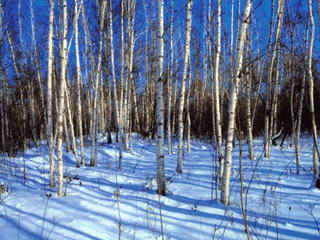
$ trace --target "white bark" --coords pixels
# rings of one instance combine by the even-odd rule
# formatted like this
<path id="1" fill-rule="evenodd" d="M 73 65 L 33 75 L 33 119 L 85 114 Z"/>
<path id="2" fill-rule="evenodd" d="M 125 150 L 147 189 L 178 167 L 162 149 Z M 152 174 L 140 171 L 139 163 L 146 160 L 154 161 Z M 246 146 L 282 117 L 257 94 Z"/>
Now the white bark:
<path id="1" fill-rule="evenodd" d="M 173 152 L 172 135 L 171 127 L 172 127 L 171 121 L 172 105 L 172 88 L 173 68 L 173 34 L 172 11 L 174 10 L 171 10 L 170 21 L 170 61 L 168 74 L 167 93 L 167 128 L 166 128 L 168 144 L 168 153 L 170 156 Z M 173 9 L 172 4 L 172 0 L 171 1 L 171 9 Z"/>
<path id="2" fill-rule="evenodd" d="M 279 50 L 281 33 L 283 20 L 284 10 L 284 0 L 278 0 L 278 10 L 277 15 L 278 21 L 276 30 L 275 43 L 274 48 L 273 48 L 271 57 L 268 72 L 268 94 L 266 104 L 265 125 L 265 133 L 264 148 L 265 156 L 266 158 L 270 158 L 270 151 L 271 137 L 270 124 L 270 118 L 274 116 L 271 115 L 272 110 L 271 101 L 272 78 L 274 67 L 275 60 L 277 55 L 277 51 Z"/>
<path id="3" fill-rule="evenodd" d="M 109 30 L 109 36 L 110 52 L 111 76 L 113 87 L 114 114 L 115 114 L 116 125 L 117 131 L 119 130 L 120 126 L 119 111 L 119 107 L 117 90 L 117 86 L 115 69 L 114 58 L 114 50 L 113 31 L 113 25 L 112 6 L 112 1 L 110 1 L 109 4 L 108 18 Z"/>
<path id="4" fill-rule="evenodd" d="M 75 43 L 76 66 L 76 76 L 77 82 L 76 80 L 77 87 L 76 92 L 77 104 L 76 109 L 77 107 L 77 115 L 78 129 L 80 145 L 80 165 L 81 163 L 84 167 L 85 165 L 84 149 L 83 134 L 82 119 L 81 88 L 81 82 L 82 78 L 81 69 L 80 59 L 79 48 L 79 37 L 78 22 L 81 10 L 81 6 L 83 3 L 78 0 L 74 0 L 74 5 L 75 5 L 74 9 L 75 15 L 74 23 Z"/>
<path id="5" fill-rule="evenodd" d="M 312 70 L 313 51 L 314 49 L 314 39 L 315 31 L 314 20 L 312 4 L 312 0 L 308 0 L 309 17 L 311 28 L 310 43 L 309 47 L 308 62 L 308 70 L 309 92 L 310 110 L 312 125 L 312 129 L 314 149 L 313 160 L 313 172 L 315 177 L 318 177 L 319 173 L 319 157 L 318 148 L 317 129 L 315 117 L 314 96 L 314 78 Z"/>
<path id="6" fill-rule="evenodd" d="M 47 85 L 47 139 L 49 150 L 50 173 L 50 187 L 54 187 L 55 186 L 54 175 L 54 154 L 53 133 L 52 111 L 52 78 L 53 70 L 52 66 L 54 61 L 53 47 L 53 43 L 54 21 L 54 4 L 55 0 L 50 0 L 49 28 L 48 39 L 48 63 L 47 68 L 48 66 Z"/>
<path id="7" fill-rule="evenodd" d="M 220 161 L 219 172 L 219 176 L 221 180 L 223 173 L 223 162 L 222 141 L 222 125 L 220 111 L 221 113 L 220 106 L 220 98 L 219 75 L 220 77 L 219 69 L 220 65 L 221 47 L 221 6 L 222 0 L 217 0 L 218 7 L 217 11 L 217 25 L 216 46 L 215 65 L 214 84 L 213 82 L 214 88 L 214 104 L 215 122 L 217 142 L 216 144 L 217 148 L 219 163 Z"/>
<path id="8" fill-rule="evenodd" d="M 304 100 L 305 90 L 306 77 L 306 73 L 304 71 L 303 76 L 302 83 L 300 92 L 300 96 L 298 108 L 297 119 L 295 132 L 295 136 L 294 141 L 295 139 L 294 145 L 295 143 L 295 148 L 296 164 L 297 174 L 299 174 L 300 164 L 300 159 L 301 155 L 300 150 L 300 139 L 301 125 L 302 113 Z"/>
<path id="9" fill-rule="evenodd" d="M 138 107 L 137 94 L 136 92 L 137 88 L 135 82 L 136 81 L 132 81 L 132 92 L 133 108 L 134 122 L 135 130 L 138 132 L 140 132 L 140 120 L 138 112 Z"/>
<path id="10" fill-rule="evenodd" d="M 187 152 L 191 153 L 191 126 L 190 109 L 190 98 L 191 84 L 191 80 L 192 76 L 191 72 L 190 57 L 192 56 L 189 56 L 189 68 L 187 80 L 187 86 L 185 110 L 186 108 L 186 134 L 187 148 Z"/>
<path id="11" fill-rule="evenodd" d="M 98 123 L 98 104 L 99 92 L 99 88 L 101 69 L 102 54 L 103 42 L 103 30 L 105 19 L 105 12 L 107 0 L 103 0 L 101 3 L 100 16 L 100 29 L 99 27 L 100 34 L 98 58 L 97 66 L 95 74 L 94 89 L 93 109 L 92 134 L 91 132 L 92 140 L 92 148 L 91 155 L 90 166 L 96 166 L 97 164 L 97 145 Z"/>
<path id="12" fill-rule="evenodd" d="M 127 1 L 127 29 L 126 29 L 128 41 L 127 44 L 127 50 L 125 55 L 126 63 L 126 73 L 125 96 L 125 102 L 124 106 L 125 106 L 124 140 L 124 149 L 132 151 L 130 137 L 131 139 L 131 130 L 132 122 L 131 124 L 132 104 L 131 100 L 132 98 L 132 91 L 133 71 L 132 73 L 133 67 L 133 63 L 134 55 L 133 57 L 134 47 L 134 42 L 135 36 L 134 31 L 135 13 L 136 1 Z"/>
<path id="13" fill-rule="evenodd" d="M 67 35 L 68 31 L 67 10 L 67 1 L 63 0 L 63 28 L 61 58 L 61 77 L 59 95 L 59 99 L 58 103 L 59 107 L 58 109 L 57 124 L 57 143 L 58 165 L 58 184 L 59 182 L 58 191 L 58 197 L 64 197 L 63 184 L 63 153 L 62 149 L 63 137 L 64 110 L 65 110 L 65 90 L 66 82 L 67 60 Z"/>
<path id="14" fill-rule="evenodd" d="M 121 108 L 122 102 L 118 100 L 117 84 L 116 79 L 115 67 L 114 58 L 114 49 L 113 30 L 113 26 L 112 5 L 112 1 L 109 1 L 109 5 L 108 18 L 109 29 L 108 34 L 109 34 L 110 54 L 111 74 L 111 79 L 113 86 L 113 104 L 115 117 L 116 125 L 116 129 L 117 133 L 121 135 L 123 130 L 122 129 L 121 112 Z M 121 142 L 118 146 L 120 154 L 121 158 L 122 156 L 122 146 Z M 120 86 L 120 91 L 122 91 L 121 87 L 121 83 Z M 121 136 L 120 138 L 120 142 L 122 140 Z"/>
<path id="15" fill-rule="evenodd" d="M 121 69 L 120 88 L 120 102 L 119 109 L 121 125 L 123 128 L 124 120 L 124 109 L 123 105 L 124 101 L 124 88 L 125 68 L 125 51 L 124 24 L 125 0 L 121 0 L 121 37 L 120 35 L 121 41 Z M 122 137 L 123 132 L 120 132 L 121 142 L 123 137 L 123 135 Z M 119 129 L 122 131 L 123 131 L 123 129 Z"/>
<path id="16" fill-rule="evenodd" d="M 70 102 L 69 97 L 69 91 L 67 83 L 67 81 L 65 81 L 66 87 L 65 85 L 66 106 L 66 110 L 67 110 L 66 114 L 67 120 L 69 124 L 69 135 L 71 138 L 71 146 L 72 152 L 75 158 L 76 166 L 80 166 L 80 162 L 78 162 L 78 158 L 76 141 L 74 129 L 73 119 L 72 119 Z"/>
<path id="17" fill-rule="evenodd" d="M 231 57 L 233 53 L 234 35 L 234 0 L 231 0 L 231 16 L 230 16 L 231 18 L 230 23 L 231 21 L 230 28 L 230 53 Z M 232 60 L 232 57 L 231 58 Z"/>
<path id="18" fill-rule="evenodd" d="M 157 136 L 157 152 L 156 156 L 157 160 L 157 184 L 158 188 L 157 190 L 159 195 L 165 195 L 165 184 L 164 161 L 164 110 L 163 89 L 163 85 L 164 63 L 164 0 L 158 0 L 158 16 L 159 20 L 158 33 L 158 78 L 156 84 L 156 114 Z"/>
<path id="19" fill-rule="evenodd" d="M 95 60 L 93 54 L 91 37 L 90 33 L 84 5 L 83 0 L 79 0 L 81 1 L 81 15 L 84 33 L 85 52 L 84 56 L 85 60 L 85 78 L 82 80 L 87 80 L 87 90 L 83 89 L 86 93 L 88 97 L 87 98 L 87 107 L 90 109 L 89 112 L 92 113 L 93 99 L 92 93 L 94 73 L 95 73 L 96 65 Z M 87 132 L 93 133 L 92 132 L 92 125 L 93 117 L 90 116 L 89 121 L 89 125 L 87 128 Z"/>
<path id="20" fill-rule="evenodd" d="M 192 24 L 192 7 L 193 1 L 191 0 L 186 0 L 188 1 L 187 6 L 186 28 L 186 33 L 184 51 L 184 59 L 183 72 L 179 99 L 178 118 L 178 152 L 177 167 L 176 169 L 177 173 L 182 173 L 182 168 L 184 159 L 183 138 L 184 125 L 183 122 L 183 112 L 185 99 L 187 75 L 190 51 L 191 28 Z"/>
<path id="21" fill-rule="evenodd" d="M 42 86 L 41 75 L 41 71 L 39 59 L 37 46 L 36 41 L 35 29 L 34 20 L 33 1 L 35 0 L 30 0 L 30 6 L 31 24 L 31 29 L 32 43 L 34 51 L 34 56 L 33 56 L 35 61 L 37 72 L 37 78 L 39 86 L 40 96 L 41 103 L 44 108 L 44 96 Z M 40 131 L 40 134 L 42 134 L 42 131 Z"/>
<path id="22" fill-rule="evenodd" d="M 280 68 L 280 53 L 277 53 L 276 73 L 275 79 L 275 83 L 271 85 L 273 85 L 273 97 L 271 111 L 271 117 L 272 115 L 271 121 L 270 128 L 271 126 L 270 133 L 271 131 L 270 137 L 271 137 L 278 132 L 277 129 L 277 124 L 278 118 L 277 120 L 278 104 L 278 96 L 280 93 L 280 83 L 281 79 Z"/>
<path id="23" fill-rule="evenodd" d="M 67 114 L 65 111 L 63 118 L 64 118 L 63 120 L 63 124 L 64 130 L 63 130 L 65 138 L 65 141 L 66 151 L 69 152 L 71 151 L 70 138 L 70 134 L 68 130 L 67 121 Z M 65 92 L 65 96 L 66 98 L 66 94 Z"/>
<path id="24" fill-rule="evenodd" d="M 173 65 L 174 61 L 173 56 L 173 13 L 174 15 L 173 8 L 173 0 L 171 0 L 170 3 L 170 41 L 169 64 L 168 68 L 169 68 L 167 88 L 168 95 L 167 104 L 167 128 L 168 148 L 168 154 L 171 155 L 172 153 L 172 143 L 171 124 L 172 100 L 172 87 L 173 69 Z"/>
<path id="25" fill-rule="evenodd" d="M 170 45 L 168 73 L 167 92 L 167 128 L 166 128 L 168 143 L 168 154 L 170 155 L 173 153 L 172 146 L 171 121 L 172 103 L 172 88 L 173 68 L 174 63 L 173 54 L 173 13 L 174 15 L 173 6 L 173 0 L 171 0 L 170 3 Z"/>
<path id="26" fill-rule="evenodd" d="M 221 201 L 223 204 L 228 205 L 229 201 L 230 176 L 232 164 L 232 157 L 233 143 L 235 123 L 235 111 L 237 103 L 238 95 L 238 91 L 239 83 L 242 77 L 242 71 L 244 48 L 246 36 L 249 26 L 250 16 L 252 5 L 252 0 L 247 0 L 244 14 L 241 26 L 241 29 L 238 40 L 237 53 L 237 62 L 235 78 L 232 82 L 230 93 L 229 104 L 228 109 L 229 115 L 227 133 L 227 137 L 225 155 L 224 169 L 223 176 L 221 196 Z"/>
<path id="27" fill-rule="evenodd" d="M 247 139 L 249 155 L 250 160 L 254 160 L 253 144 L 252 125 L 251 106 L 251 83 L 252 73 L 250 68 L 250 71 L 246 76 L 247 79 L 246 84 L 246 111 L 247 129 Z"/>

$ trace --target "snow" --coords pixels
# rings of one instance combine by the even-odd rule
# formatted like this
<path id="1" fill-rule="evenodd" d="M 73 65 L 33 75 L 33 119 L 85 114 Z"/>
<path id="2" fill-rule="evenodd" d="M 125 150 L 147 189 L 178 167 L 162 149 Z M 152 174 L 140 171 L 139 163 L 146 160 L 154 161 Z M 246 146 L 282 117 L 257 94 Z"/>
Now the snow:
<path id="1" fill-rule="evenodd" d="M 162 217 L 164 239 L 246 239 L 240 201 L 239 158 L 238 146 L 234 149 L 233 159 L 232 192 L 229 206 L 224 206 L 215 198 L 221 194 L 216 190 L 214 179 L 215 154 L 210 144 L 198 141 L 193 141 L 191 153 L 185 153 L 184 174 L 175 173 L 177 153 L 165 156 L 168 195 L 160 198 L 156 193 L 156 171 L 155 158 L 156 146 L 152 140 L 143 140 L 134 135 L 132 152 L 125 152 L 122 171 L 116 169 L 118 151 L 115 144 L 108 145 L 100 138 L 98 150 L 98 166 L 76 168 L 72 153 L 64 153 L 66 175 L 76 177 L 66 185 L 67 196 L 62 198 L 56 197 L 56 189 L 48 188 L 49 176 L 49 164 L 47 148 L 44 144 L 37 148 L 32 148 L 14 158 L 0 156 L 0 180 L 9 188 L 9 193 L 1 195 L 0 210 L 0 239 L 78 239 L 162 239 L 161 230 L 161 219 Z M 312 138 L 302 138 L 301 172 L 298 176 L 295 172 L 294 149 L 287 145 L 283 148 L 273 147 L 270 160 L 261 157 L 263 146 L 262 140 L 258 139 L 254 142 L 256 160 L 250 161 L 247 156 L 247 145 L 243 146 L 244 197 L 247 203 L 247 221 L 253 239 L 320 239 L 320 190 L 313 188 L 312 165 Z M 86 148 L 86 160 L 90 160 L 90 147 Z M 26 177 L 24 181 L 24 159 L 26 164 Z"/>

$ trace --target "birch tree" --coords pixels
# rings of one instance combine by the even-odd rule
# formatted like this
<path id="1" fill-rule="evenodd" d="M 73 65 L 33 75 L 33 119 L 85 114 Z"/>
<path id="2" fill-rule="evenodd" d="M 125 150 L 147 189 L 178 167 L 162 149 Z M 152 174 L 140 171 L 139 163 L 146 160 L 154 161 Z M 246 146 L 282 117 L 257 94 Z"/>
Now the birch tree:
<path id="1" fill-rule="evenodd" d="M 117 86 L 116 77 L 115 66 L 114 59 L 115 59 L 113 34 L 113 22 L 112 5 L 112 1 L 109 1 L 108 10 L 108 26 L 109 28 L 108 35 L 110 47 L 110 55 L 111 79 L 113 86 L 113 105 L 115 118 L 116 128 L 118 135 L 120 130 L 120 136 L 122 133 L 122 123 L 120 120 L 120 108 L 118 100 Z M 122 158 L 122 152 L 121 154 L 122 149 L 122 145 L 120 143 L 119 146 L 120 155 Z M 120 87 L 120 91 L 122 91 L 121 86 Z"/>
<path id="2" fill-rule="evenodd" d="M 95 74 L 94 88 L 93 109 L 92 134 L 92 148 L 91 155 L 90 166 L 96 166 L 97 164 L 97 145 L 98 123 L 98 104 L 99 92 L 99 88 L 101 69 L 102 54 L 103 42 L 103 30 L 105 19 L 105 12 L 107 0 L 103 0 L 101 3 L 100 12 L 99 17 L 100 15 L 100 23 L 99 32 L 100 34 L 98 56 L 97 66 Z"/>
<path id="3" fill-rule="evenodd" d="M 303 74 L 300 92 L 300 96 L 298 104 L 298 109 L 297 118 L 294 125 L 294 143 L 295 147 L 296 165 L 296 171 L 298 175 L 300 171 L 300 159 L 301 155 L 300 150 L 300 140 L 301 126 L 301 122 L 303 107 L 305 92 L 306 74 L 304 70 Z"/>
<path id="4" fill-rule="evenodd" d="M 188 67 L 190 51 L 191 28 L 192 24 L 192 8 L 193 2 L 192 0 L 188 0 L 187 4 L 186 27 L 186 34 L 185 38 L 184 55 L 184 60 L 181 87 L 179 99 L 178 114 L 178 152 L 177 167 L 176 169 L 177 173 L 182 173 L 182 170 L 184 158 L 184 152 L 183 139 L 184 125 L 183 120 L 184 106 L 186 91 L 186 84 L 188 72 Z"/>
<path id="5" fill-rule="evenodd" d="M 58 105 L 59 105 L 58 111 L 56 132 L 57 138 L 57 146 L 58 168 L 58 184 L 59 182 L 58 191 L 58 197 L 64 197 L 63 184 L 63 154 L 62 150 L 63 138 L 63 134 L 65 103 L 66 82 L 67 60 L 67 44 L 68 22 L 68 15 L 67 1 L 63 0 L 62 5 L 63 3 L 63 11 L 62 9 L 63 21 L 62 43 L 61 52 L 61 70 L 60 85 Z"/>
<path id="6" fill-rule="evenodd" d="M 50 187 L 54 187 L 55 183 L 54 178 L 54 153 L 53 134 L 53 130 L 52 109 L 52 77 L 53 71 L 52 67 L 54 60 L 53 47 L 53 43 L 54 21 L 54 4 L 55 0 L 50 0 L 49 28 L 48 41 L 48 60 L 47 89 L 47 139 L 49 150 L 50 173 Z"/>
<path id="7" fill-rule="evenodd" d="M 127 150 L 131 150 L 131 143 L 130 139 L 131 123 L 132 105 L 131 101 L 132 97 L 132 87 L 133 75 L 134 45 L 135 37 L 134 28 L 135 18 L 136 4 L 136 0 L 127 0 L 126 4 L 127 24 L 126 32 L 127 40 L 127 48 L 125 54 L 124 53 L 125 59 L 125 68 L 126 80 L 124 85 L 125 89 L 124 100 L 124 108 L 125 106 L 123 118 L 124 124 L 124 131 L 123 135 L 124 149 Z"/>
<path id="8" fill-rule="evenodd" d="M 82 124 L 81 94 L 81 82 L 82 78 L 80 61 L 79 44 L 79 35 L 78 22 L 81 10 L 81 6 L 83 3 L 78 0 L 74 0 L 74 12 L 75 16 L 74 23 L 75 44 L 76 66 L 76 82 L 77 90 L 76 88 L 77 94 L 76 92 L 77 104 L 77 118 L 78 130 L 80 145 L 80 162 L 84 167 L 85 165 L 84 151 L 83 132 Z"/>
<path id="9" fill-rule="evenodd" d="M 165 195 L 165 190 L 164 157 L 164 111 L 163 88 L 164 61 L 164 0 L 158 0 L 158 17 L 159 21 L 158 32 L 158 77 L 156 85 L 156 114 L 157 136 L 157 177 L 158 191 L 157 189 L 159 195 Z"/>
<path id="10" fill-rule="evenodd" d="M 280 44 L 280 40 L 282 27 L 284 11 L 284 0 L 278 0 L 278 6 L 277 19 L 278 17 L 276 32 L 275 40 L 275 44 L 272 50 L 271 57 L 268 70 L 268 90 L 266 104 L 265 123 L 264 150 L 265 156 L 266 158 L 270 158 L 271 133 L 272 126 L 270 126 L 270 120 L 272 116 L 272 101 L 271 97 L 272 97 L 271 91 L 272 87 L 272 80 L 273 72 L 275 64 L 276 57 L 279 50 Z"/>
<path id="11" fill-rule="evenodd" d="M 44 97 L 42 85 L 41 76 L 41 72 L 40 63 L 37 45 L 36 40 L 35 25 L 34 20 L 33 1 L 35 0 L 30 0 L 30 6 L 29 4 L 30 9 L 31 21 L 31 30 L 32 42 L 34 54 L 34 59 L 36 67 L 37 76 L 37 80 L 39 85 L 39 91 L 41 103 L 41 104 L 44 108 Z M 42 138 L 42 131 L 40 131 L 40 138 Z"/>
<path id="12" fill-rule="evenodd" d="M 250 64 L 250 66 L 248 66 L 246 70 L 245 81 L 245 86 L 246 104 L 246 108 L 247 134 L 247 139 L 249 156 L 250 160 L 254 160 L 253 144 L 252 123 L 251 104 L 251 92 L 252 78 L 252 74 L 253 68 Z M 251 40 L 248 44 L 249 61 L 251 61 L 251 59 L 249 51 L 253 51 L 250 49 L 249 49 L 251 44 Z"/>
<path id="13" fill-rule="evenodd" d="M 190 103 L 191 85 L 192 74 L 191 71 L 192 71 L 190 61 L 191 56 L 189 56 L 189 67 L 187 77 L 187 82 L 186 99 L 185 107 L 186 111 L 186 134 L 187 150 L 190 154 L 191 150 L 191 127 L 190 108 Z"/>
<path id="14" fill-rule="evenodd" d="M 70 144 L 72 152 L 75 158 L 76 166 L 79 166 L 80 164 L 79 160 L 78 162 L 78 157 L 77 150 L 75 134 L 74 130 L 74 126 L 71 113 L 71 107 L 69 93 L 69 88 L 67 82 L 67 81 L 65 82 L 66 86 L 65 88 L 66 94 L 65 92 L 66 99 L 66 103 L 65 101 L 66 107 L 66 120 L 67 118 L 66 125 L 68 122 L 69 127 L 67 128 L 70 138 L 71 144 Z"/>
<path id="15" fill-rule="evenodd" d="M 168 73 L 167 93 L 167 129 L 168 149 L 168 154 L 172 154 L 172 141 L 171 126 L 172 128 L 171 120 L 172 100 L 172 84 L 174 59 L 173 58 L 173 16 L 174 12 L 173 11 L 173 0 L 171 0 L 170 3 L 170 46 L 169 55 L 170 61 Z"/>
<path id="16" fill-rule="evenodd" d="M 233 80 L 231 85 L 229 102 L 228 109 L 228 114 L 229 114 L 228 118 L 227 137 L 225 153 L 224 165 L 224 169 L 222 183 L 221 197 L 221 201 L 224 205 L 228 205 L 229 199 L 230 176 L 232 165 L 232 157 L 233 143 L 235 123 L 235 111 L 237 103 L 238 95 L 238 91 L 239 83 L 242 77 L 242 68 L 244 49 L 247 32 L 249 27 L 250 17 L 252 5 L 252 0 L 247 0 L 243 18 L 241 26 L 241 30 L 238 34 L 237 51 L 236 73 Z"/>
<path id="17" fill-rule="evenodd" d="M 317 129 L 315 117 L 314 96 L 314 78 L 312 70 L 313 51 L 314 49 L 314 39 L 315 31 L 314 20 L 312 4 L 312 0 L 308 0 L 309 19 L 311 27 L 310 38 L 309 48 L 308 59 L 308 77 L 309 89 L 309 93 L 310 111 L 312 128 L 313 142 L 313 152 L 314 150 L 313 159 L 313 172 L 315 177 L 318 178 L 319 176 L 319 162 L 318 164 L 319 158 L 318 144 L 317 133 Z"/>
<path id="18" fill-rule="evenodd" d="M 220 61 L 221 43 L 221 8 L 222 0 L 217 0 L 218 7 L 217 12 L 217 23 L 216 48 L 215 63 L 214 84 L 213 82 L 214 88 L 214 104 L 215 122 L 217 141 L 217 146 L 218 156 L 220 164 L 219 169 L 220 169 L 219 174 L 221 180 L 223 173 L 223 163 L 222 142 L 222 126 L 220 112 L 221 112 L 220 107 L 220 99 L 219 74 Z"/>

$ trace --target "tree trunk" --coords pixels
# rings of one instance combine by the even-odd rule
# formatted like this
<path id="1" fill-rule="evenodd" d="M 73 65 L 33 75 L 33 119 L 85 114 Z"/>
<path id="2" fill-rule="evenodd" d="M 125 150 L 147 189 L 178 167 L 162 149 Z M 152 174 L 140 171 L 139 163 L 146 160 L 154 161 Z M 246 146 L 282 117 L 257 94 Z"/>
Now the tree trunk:
<path id="1" fill-rule="evenodd" d="M 168 146 L 168 153 L 170 156 L 173 152 L 172 147 L 172 141 L 171 126 L 172 126 L 171 122 L 172 94 L 172 88 L 173 68 L 174 63 L 173 54 L 173 16 L 174 12 L 173 7 L 173 0 L 170 0 L 170 45 L 169 64 L 167 90 L 167 129 L 166 127 L 167 132 Z"/>
<path id="2" fill-rule="evenodd" d="M 249 155 L 250 160 L 254 160 L 253 144 L 252 127 L 251 108 L 251 83 L 252 73 L 251 69 L 250 69 L 246 76 L 246 110 L 247 128 L 247 141 L 248 145 Z"/>
<path id="3" fill-rule="evenodd" d="M 192 75 L 191 73 L 192 69 L 191 71 L 190 57 L 192 56 L 189 56 L 189 68 L 187 80 L 187 84 L 186 99 L 185 110 L 186 108 L 186 134 L 187 148 L 187 152 L 191 152 L 191 126 L 190 109 L 190 100 L 191 82 Z"/>
<path id="4" fill-rule="evenodd" d="M 76 105 L 77 111 L 77 118 L 78 130 L 80 145 L 80 162 L 84 167 L 85 165 L 84 148 L 83 135 L 82 118 L 81 89 L 81 82 L 82 78 L 81 69 L 80 59 L 79 48 L 79 36 L 78 25 L 78 21 L 80 14 L 82 8 L 81 7 L 82 1 L 80 4 L 79 0 L 74 0 L 75 8 L 74 7 L 75 15 L 74 23 L 75 43 L 76 64 L 76 76 L 77 82 L 76 80 L 77 87 L 76 91 L 77 107 Z"/>
<path id="5" fill-rule="evenodd" d="M 113 104 L 115 119 L 116 129 L 117 133 L 121 135 L 122 133 L 122 123 L 120 120 L 120 105 L 122 105 L 121 98 L 120 100 L 120 104 L 119 104 L 117 88 L 116 75 L 115 70 L 114 55 L 114 50 L 113 31 L 113 27 L 112 6 L 112 1 L 109 1 L 109 10 L 108 19 L 109 29 L 108 34 L 109 34 L 110 54 L 111 74 L 113 94 Z M 122 155 L 122 146 L 121 142 L 118 146 L 120 154 L 121 157 Z M 121 87 L 121 83 L 120 86 L 120 91 L 122 91 Z"/>
<path id="6" fill-rule="evenodd" d="M 34 51 L 34 55 L 33 56 L 34 58 L 37 71 L 37 78 L 39 86 L 39 90 L 41 105 L 44 109 L 45 104 L 41 78 L 41 71 L 38 52 L 36 41 L 35 28 L 34 24 L 34 20 L 33 1 L 35 0 L 30 0 L 30 5 L 31 25 L 31 29 L 32 43 Z M 42 139 L 42 133 L 43 133 L 42 129 L 40 129 L 40 139 Z M 46 116 L 44 118 L 46 121 Z"/>
<path id="7" fill-rule="evenodd" d="M 282 27 L 284 11 L 284 0 L 278 0 L 278 10 L 277 15 L 278 21 L 276 31 L 275 43 L 274 48 L 273 48 L 271 57 L 268 72 L 268 92 L 266 104 L 265 123 L 265 135 L 264 146 L 265 158 L 270 158 L 270 152 L 271 134 L 271 130 L 272 126 L 270 126 L 270 120 L 273 116 L 272 115 L 272 99 L 271 101 L 272 94 L 271 92 L 273 71 L 274 69 L 274 65 L 277 54 L 279 50 L 280 44 L 281 31 Z"/>
<path id="8" fill-rule="evenodd" d="M 216 135 L 216 139 L 217 143 L 216 144 L 218 155 L 218 159 L 220 164 L 219 169 L 219 177 L 221 181 L 221 179 L 223 175 L 223 162 L 222 141 L 222 127 L 221 118 L 220 111 L 221 113 L 220 106 L 220 97 L 219 76 L 220 76 L 219 69 L 220 65 L 221 39 L 221 4 L 222 0 L 217 0 L 218 7 L 217 11 L 217 25 L 216 46 L 215 65 L 214 84 L 213 82 L 214 88 L 214 105 L 215 121 Z"/>
<path id="9" fill-rule="evenodd" d="M 99 27 L 100 35 L 99 46 L 98 59 L 97 66 L 95 74 L 94 90 L 93 109 L 92 134 L 92 150 L 91 155 L 90 166 L 96 166 L 97 164 L 97 145 L 98 123 L 98 104 L 99 92 L 99 88 L 101 69 L 102 54 L 103 40 L 103 30 L 105 19 L 105 12 L 107 0 L 103 0 L 101 3 L 100 14 L 100 29 Z"/>
<path id="10" fill-rule="evenodd" d="M 78 162 L 78 158 L 77 151 L 76 141 L 74 129 L 73 119 L 72 119 L 70 102 L 69 97 L 69 89 L 67 83 L 68 82 L 65 82 L 66 86 L 65 85 L 66 107 L 66 113 L 67 121 L 69 124 L 69 134 L 71 138 L 71 146 L 72 152 L 75 158 L 76 167 L 80 165 L 80 162 Z"/>
<path id="11" fill-rule="evenodd" d="M 54 4 L 55 0 L 50 0 L 49 28 L 48 39 L 48 61 L 47 90 L 47 141 L 49 149 L 50 174 L 50 187 L 54 187 L 55 186 L 54 175 L 54 153 L 53 134 L 53 130 L 52 109 L 52 91 L 53 93 L 52 84 L 52 80 L 53 70 L 52 66 L 54 61 L 53 47 L 54 47 L 53 43 L 54 23 Z"/>
<path id="12" fill-rule="evenodd" d="M 63 0 L 63 31 L 62 40 L 61 63 L 61 77 L 59 95 L 59 99 L 58 104 L 59 104 L 57 120 L 57 144 L 58 166 L 58 184 L 59 182 L 58 191 L 58 197 L 62 197 L 65 195 L 63 189 L 63 149 L 62 151 L 63 135 L 64 114 L 65 108 L 65 91 L 66 81 L 67 59 L 67 35 L 68 31 L 67 6 L 67 1 Z"/>
<path id="13" fill-rule="evenodd" d="M 304 71 L 303 75 L 302 84 L 300 92 L 300 96 L 298 110 L 296 123 L 295 136 L 295 141 L 294 143 L 295 147 L 296 165 L 297 174 L 299 174 L 300 164 L 300 141 L 301 123 L 303 106 L 305 91 L 306 74 Z"/>
<path id="14" fill-rule="evenodd" d="M 243 60 L 244 48 L 247 32 L 249 26 L 250 16 L 252 4 L 252 0 L 247 0 L 244 14 L 241 26 L 241 30 L 239 34 L 237 50 L 237 66 L 236 71 L 235 78 L 232 82 L 230 93 L 229 104 L 228 109 L 229 115 L 227 131 L 227 137 L 225 155 L 224 169 L 223 176 L 221 196 L 221 201 L 224 205 L 228 205 L 229 201 L 229 194 L 230 176 L 232 164 L 232 155 L 234 134 L 235 122 L 235 111 L 237 103 L 238 93 L 238 89 L 239 83 L 242 77 L 242 66 Z"/>
<path id="15" fill-rule="evenodd" d="M 312 5 L 312 0 L 308 0 L 309 16 L 310 23 L 311 27 L 310 44 L 309 46 L 308 65 L 308 72 L 309 88 L 309 92 L 310 110 L 312 127 L 313 143 L 314 146 L 313 151 L 314 151 L 313 158 L 313 172 L 315 177 L 319 179 L 319 153 L 318 148 L 317 129 L 315 117 L 314 96 L 314 79 L 312 69 L 313 52 L 314 46 L 314 38 L 315 32 L 314 19 Z"/>
<path id="16" fill-rule="evenodd" d="M 183 138 L 184 125 L 183 122 L 183 112 L 185 99 L 186 89 L 186 84 L 188 67 L 190 51 L 191 28 L 192 22 L 192 5 L 193 1 L 191 0 L 186 0 L 188 1 L 187 6 L 186 27 L 186 33 L 184 51 L 184 60 L 183 71 L 179 101 L 178 116 L 178 152 L 177 167 L 176 169 L 177 173 L 182 173 L 182 168 L 184 159 Z"/>
<path id="17" fill-rule="evenodd" d="M 157 189 L 159 195 L 165 195 L 165 184 L 164 161 L 164 148 L 163 150 L 164 144 L 164 105 L 163 92 L 164 60 L 164 0 L 158 0 L 158 16 L 159 20 L 158 33 L 158 77 L 156 85 L 156 111 L 157 133 L 157 152 L 156 156 L 157 160 L 157 181 L 158 191 Z"/>

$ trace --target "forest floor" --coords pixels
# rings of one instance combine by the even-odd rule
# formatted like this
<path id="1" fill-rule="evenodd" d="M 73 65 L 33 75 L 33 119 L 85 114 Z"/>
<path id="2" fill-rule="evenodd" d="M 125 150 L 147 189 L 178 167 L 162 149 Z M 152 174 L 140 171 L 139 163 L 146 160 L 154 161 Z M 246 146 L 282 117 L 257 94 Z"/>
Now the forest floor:
<path id="1" fill-rule="evenodd" d="M 65 152 L 64 156 L 65 168 L 65 175 L 71 177 L 66 185 L 67 196 L 60 198 L 56 197 L 56 189 L 48 188 L 49 176 L 49 164 L 47 147 L 43 145 L 38 148 L 32 148 L 14 158 L 0 157 L 0 181 L 8 187 L 8 193 L 0 195 L 0 239 L 6 240 L 17 239 L 50 239 L 54 240 L 85 239 L 191 239 L 246 239 L 242 210 L 240 202 L 239 145 L 234 150 L 230 205 L 226 207 L 217 201 L 218 192 L 215 185 L 215 155 L 211 145 L 197 140 L 192 143 L 191 153 L 185 153 L 184 173 L 179 175 L 175 172 L 177 153 L 165 156 L 167 197 L 159 197 L 156 193 L 156 162 L 155 158 L 156 146 L 153 141 L 134 137 L 132 151 L 124 153 L 122 171 L 117 171 L 118 152 L 116 144 L 105 144 L 102 137 L 99 142 L 97 167 L 87 167 L 76 168 L 73 154 Z M 285 144 L 283 148 L 273 147 L 269 161 L 261 156 L 263 147 L 262 141 L 258 139 L 254 142 L 256 160 L 250 161 L 247 156 L 247 146 L 243 145 L 243 169 L 244 185 L 242 190 L 246 205 L 247 222 L 252 239 L 320 239 L 320 190 L 313 188 L 312 165 L 312 149 L 311 138 L 304 137 L 302 141 L 301 173 L 296 175 L 294 149 Z M 86 150 L 86 160 L 90 160 L 90 146 Z"/>

